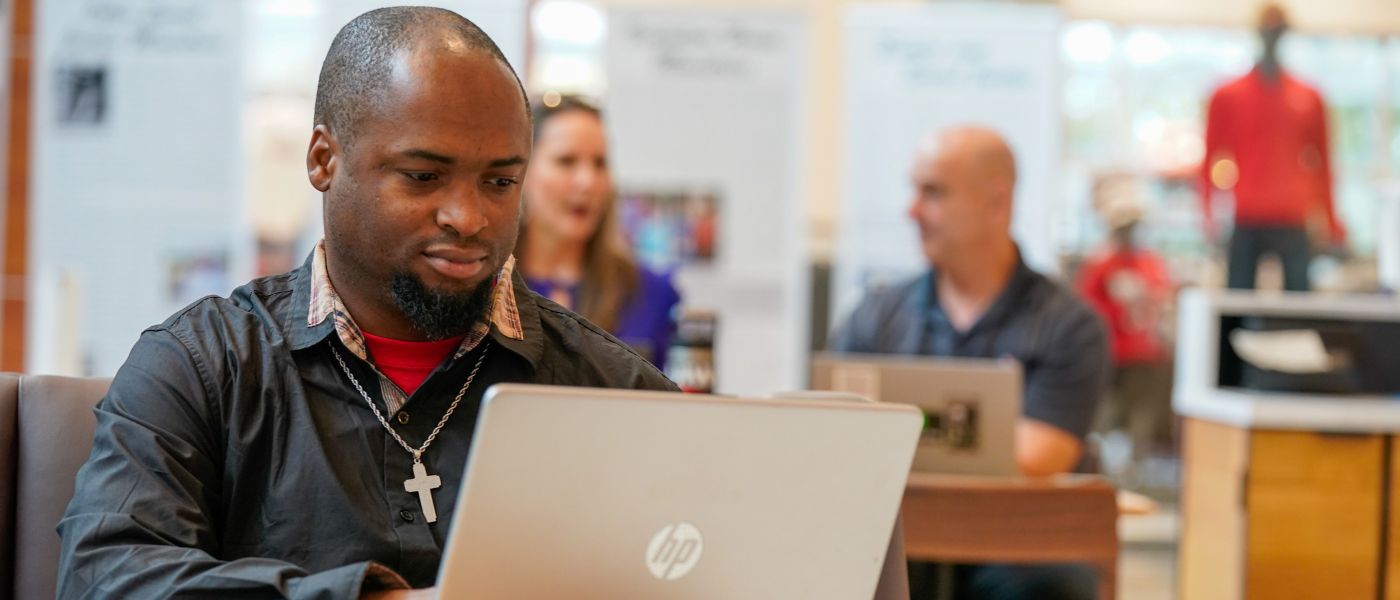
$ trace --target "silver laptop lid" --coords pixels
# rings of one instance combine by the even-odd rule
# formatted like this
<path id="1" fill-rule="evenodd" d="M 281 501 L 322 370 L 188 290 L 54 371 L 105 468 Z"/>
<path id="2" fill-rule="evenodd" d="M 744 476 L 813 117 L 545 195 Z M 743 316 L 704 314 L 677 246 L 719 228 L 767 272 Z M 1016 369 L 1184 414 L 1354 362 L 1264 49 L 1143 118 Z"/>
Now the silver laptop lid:
<path id="1" fill-rule="evenodd" d="M 745 399 L 666 393 L 499 384 L 485 396 L 439 579 L 442 598 L 607 598 L 846 599 L 872 597 L 895 520 L 922 420 L 917 411 L 905 406 L 835 400 Z"/>
<path id="2" fill-rule="evenodd" d="M 1015 457 L 1015 430 L 1022 413 L 1022 369 L 1014 359 L 978 359 L 858 354 L 822 353 L 813 358 L 812 387 L 818 390 L 830 390 L 862 395 L 880 401 L 918 406 L 926 415 L 925 426 L 912 469 L 921 472 L 1009 476 L 1019 474 Z"/>

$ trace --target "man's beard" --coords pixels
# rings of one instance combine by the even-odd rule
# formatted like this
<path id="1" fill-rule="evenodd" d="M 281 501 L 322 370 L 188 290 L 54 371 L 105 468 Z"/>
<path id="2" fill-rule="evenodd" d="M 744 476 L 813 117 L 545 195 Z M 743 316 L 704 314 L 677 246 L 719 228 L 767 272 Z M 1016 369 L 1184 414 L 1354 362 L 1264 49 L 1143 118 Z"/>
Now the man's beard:
<path id="1" fill-rule="evenodd" d="M 425 286 L 421 280 L 406 271 L 399 271 L 392 276 L 390 290 L 393 301 L 414 328 L 430 340 L 436 341 L 464 335 L 485 317 L 490 307 L 494 289 L 494 278 L 483 281 L 472 291 L 460 294 L 441 293 Z"/>

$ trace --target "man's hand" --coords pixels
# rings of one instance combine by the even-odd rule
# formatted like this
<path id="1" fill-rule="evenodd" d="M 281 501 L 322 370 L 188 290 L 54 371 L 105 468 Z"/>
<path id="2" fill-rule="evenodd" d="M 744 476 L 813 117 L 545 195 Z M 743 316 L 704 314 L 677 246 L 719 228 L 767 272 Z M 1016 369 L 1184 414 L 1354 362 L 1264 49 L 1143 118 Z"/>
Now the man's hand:
<path id="1" fill-rule="evenodd" d="M 1056 427 L 1031 419 L 1021 419 L 1018 424 L 1016 434 L 1016 456 L 1019 469 L 1026 477 L 1043 477 L 1068 472 L 1074 468 L 1080 459 L 1083 444 L 1073 435 Z"/>
<path id="2" fill-rule="evenodd" d="M 378 591 L 366 593 L 361 596 L 361 600 L 438 600 L 437 588 L 425 588 L 423 589 Z"/>

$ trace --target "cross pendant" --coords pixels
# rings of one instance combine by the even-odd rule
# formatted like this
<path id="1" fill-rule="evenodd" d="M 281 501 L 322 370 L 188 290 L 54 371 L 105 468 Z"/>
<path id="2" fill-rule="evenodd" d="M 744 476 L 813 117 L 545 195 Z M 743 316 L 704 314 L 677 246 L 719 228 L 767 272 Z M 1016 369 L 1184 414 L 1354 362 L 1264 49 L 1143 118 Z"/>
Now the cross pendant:
<path id="1" fill-rule="evenodd" d="M 431 491 L 441 486 L 440 476 L 428 475 L 422 462 L 414 462 L 413 467 L 414 477 L 403 482 L 406 492 L 417 493 L 424 516 L 427 523 L 436 523 L 437 517 Z"/>

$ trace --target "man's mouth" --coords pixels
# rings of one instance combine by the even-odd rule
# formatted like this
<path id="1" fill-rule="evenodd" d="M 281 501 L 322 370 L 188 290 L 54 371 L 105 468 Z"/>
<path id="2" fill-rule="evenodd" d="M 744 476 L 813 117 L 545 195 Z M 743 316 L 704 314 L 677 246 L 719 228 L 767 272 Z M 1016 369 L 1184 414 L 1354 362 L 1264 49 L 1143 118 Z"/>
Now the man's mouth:
<path id="1" fill-rule="evenodd" d="M 470 279 L 482 273 L 486 266 L 490 254 L 482 250 L 472 250 L 451 246 L 435 246 L 429 248 L 422 253 L 434 270 L 447 277 L 460 280 Z"/>

